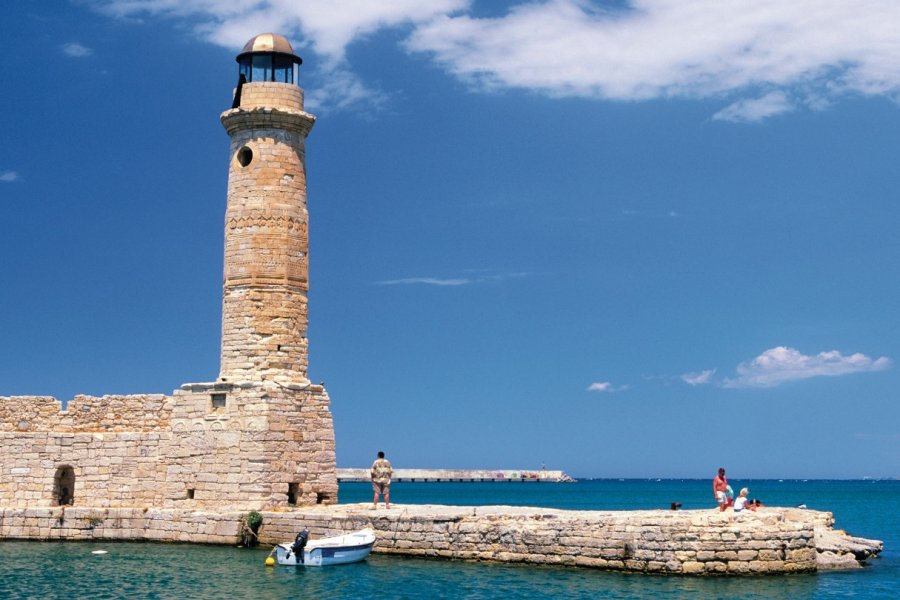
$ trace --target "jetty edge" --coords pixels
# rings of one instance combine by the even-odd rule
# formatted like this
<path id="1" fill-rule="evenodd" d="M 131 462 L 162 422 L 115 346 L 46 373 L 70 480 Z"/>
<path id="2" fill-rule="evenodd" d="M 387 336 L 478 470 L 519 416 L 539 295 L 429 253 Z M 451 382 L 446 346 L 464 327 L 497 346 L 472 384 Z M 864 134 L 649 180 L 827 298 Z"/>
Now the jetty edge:
<path id="1" fill-rule="evenodd" d="M 403 469 L 393 469 L 392 482 L 552 482 L 557 483 L 562 482 L 568 483 L 577 481 L 562 470 L 532 469 Z M 338 482 L 367 482 L 371 480 L 369 468 L 337 468 L 336 473 Z"/>
<path id="2" fill-rule="evenodd" d="M 834 520 L 831 512 L 776 507 L 738 513 L 713 509 L 699 510 L 580 511 L 529 507 L 493 506 L 392 505 L 390 509 L 375 509 L 368 503 L 259 510 L 263 520 L 258 533 L 261 544 L 275 545 L 291 539 L 303 528 L 309 528 L 313 540 L 369 527 L 377 534 L 374 552 L 404 556 L 582 567 L 616 571 L 688 575 L 740 575 L 808 573 L 837 568 L 858 568 L 882 551 L 884 542 L 853 537 L 833 528 Z M 234 545 L 239 539 L 245 510 L 223 506 L 215 512 L 172 508 L 96 508 L 94 507 L 0 508 L 0 539 L 30 539 L 60 541 L 95 541 L 99 540 L 181 542 Z"/>

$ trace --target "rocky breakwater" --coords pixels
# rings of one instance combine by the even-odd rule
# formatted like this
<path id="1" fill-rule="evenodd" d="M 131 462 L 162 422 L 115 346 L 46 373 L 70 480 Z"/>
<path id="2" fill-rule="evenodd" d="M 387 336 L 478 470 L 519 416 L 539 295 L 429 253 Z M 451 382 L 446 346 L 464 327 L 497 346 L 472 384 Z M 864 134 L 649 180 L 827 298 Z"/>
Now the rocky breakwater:
<path id="1" fill-rule="evenodd" d="M 360 504 L 301 510 L 291 513 L 265 513 L 261 540 L 274 543 L 291 539 L 299 528 L 308 526 L 315 537 L 371 526 L 377 533 L 376 552 L 415 556 L 588 567 L 621 571 L 702 575 L 813 572 L 821 568 L 817 541 L 833 538 L 831 513 L 804 510 L 768 508 L 755 512 L 736 513 L 705 510 L 683 511 L 574 511 L 506 506 L 464 507 L 409 505 L 373 510 L 370 505 Z M 846 557 L 849 545 L 839 553 Z M 827 551 L 838 550 L 837 544 Z"/>
<path id="2" fill-rule="evenodd" d="M 883 541 L 863 538 L 850 535 L 844 530 L 834 529 L 835 521 L 831 512 L 802 510 L 798 509 L 781 509 L 790 517 L 795 518 L 799 516 L 811 516 L 814 524 L 815 544 L 817 551 L 817 564 L 818 570 L 838 570 L 862 568 L 868 560 L 878 557 L 883 550 Z"/>

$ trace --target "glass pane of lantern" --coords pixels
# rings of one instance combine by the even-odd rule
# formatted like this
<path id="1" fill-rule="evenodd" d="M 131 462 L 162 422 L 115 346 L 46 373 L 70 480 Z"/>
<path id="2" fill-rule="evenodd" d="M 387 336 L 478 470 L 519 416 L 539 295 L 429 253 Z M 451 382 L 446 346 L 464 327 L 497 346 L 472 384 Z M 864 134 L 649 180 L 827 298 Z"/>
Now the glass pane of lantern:
<path id="1" fill-rule="evenodd" d="M 252 78 L 249 80 L 256 82 L 269 81 L 270 79 L 272 63 L 272 55 L 254 55 L 252 58 Z"/>
<path id="2" fill-rule="evenodd" d="M 239 67 L 239 73 L 245 76 L 248 82 L 252 80 L 252 75 L 250 61 L 249 57 L 242 60 Z"/>
<path id="3" fill-rule="evenodd" d="M 289 57 L 281 56 L 277 56 L 275 59 L 275 73 L 274 80 L 278 82 L 287 83 L 293 83 L 293 62 Z"/>

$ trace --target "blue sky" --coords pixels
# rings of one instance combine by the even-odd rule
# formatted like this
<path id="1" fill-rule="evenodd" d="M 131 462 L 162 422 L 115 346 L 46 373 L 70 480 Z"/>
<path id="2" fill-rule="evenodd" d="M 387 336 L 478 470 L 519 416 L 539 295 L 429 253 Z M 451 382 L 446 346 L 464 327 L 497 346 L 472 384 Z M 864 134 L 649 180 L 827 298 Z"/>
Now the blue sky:
<path id="1" fill-rule="evenodd" d="M 0 211 L 5 229 L 0 246 L 0 395 L 169 393 L 185 382 L 212 381 L 218 372 L 228 139 L 217 118 L 230 104 L 239 47 L 257 32 L 281 31 L 305 60 L 299 75 L 309 110 L 319 116 L 307 146 L 311 224 L 310 376 L 326 384 L 332 399 L 339 466 L 365 466 L 380 448 L 400 467 L 560 468 L 580 477 L 706 477 L 723 464 L 733 477 L 900 477 L 898 196 L 900 127 L 900 6 L 887 2 L 754 2 L 644 0 L 632 2 L 415 0 L 234 3 L 216 0 L 82 0 L 67 3 L 16 3 L 0 24 L 4 89 L 0 103 Z"/>

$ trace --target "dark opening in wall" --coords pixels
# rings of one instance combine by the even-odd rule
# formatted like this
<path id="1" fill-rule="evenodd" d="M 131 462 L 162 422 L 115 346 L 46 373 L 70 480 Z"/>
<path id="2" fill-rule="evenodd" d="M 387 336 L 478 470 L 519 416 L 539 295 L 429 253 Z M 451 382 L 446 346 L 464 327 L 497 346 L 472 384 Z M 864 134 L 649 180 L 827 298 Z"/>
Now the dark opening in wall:
<path id="1" fill-rule="evenodd" d="M 211 396 L 212 408 L 221 408 L 226 406 L 226 393 L 212 393 Z"/>
<path id="2" fill-rule="evenodd" d="M 195 493 L 195 489 L 191 488 L 187 489 L 187 499 L 193 500 L 194 498 Z"/>
<path id="3" fill-rule="evenodd" d="M 321 492 L 317 492 L 316 495 L 316 504 L 322 504 L 326 502 L 329 498 L 329 495 L 325 493 Z"/>
<path id="4" fill-rule="evenodd" d="M 297 502 L 299 483 L 289 483 L 288 490 L 287 499 L 288 505 L 296 505 Z"/>
<path id="5" fill-rule="evenodd" d="M 54 479 L 54 488 L 53 492 L 54 496 L 55 504 L 59 506 L 74 505 L 75 476 L 73 467 L 66 465 L 61 465 L 57 470 Z"/>
<path id="6" fill-rule="evenodd" d="M 249 147 L 245 146 L 239 150 L 237 154 L 237 158 L 239 163 L 242 167 L 247 167 L 253 159 L 253 151 Z"/>

